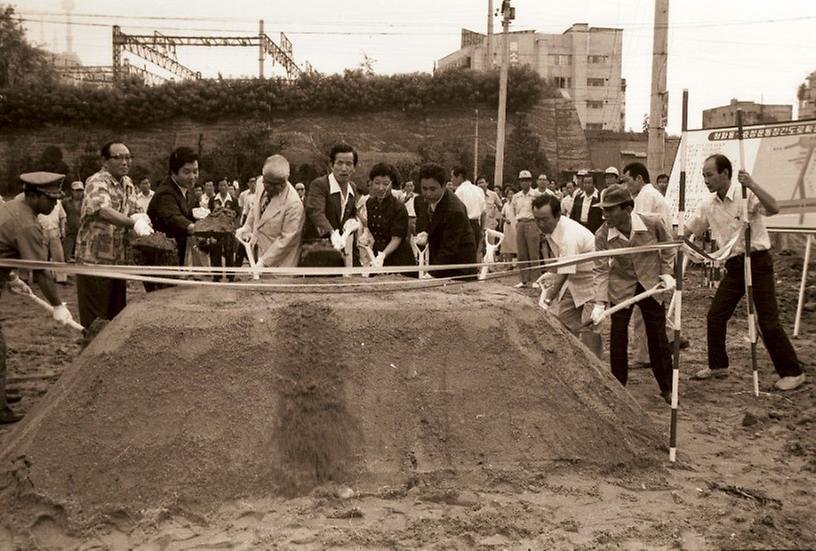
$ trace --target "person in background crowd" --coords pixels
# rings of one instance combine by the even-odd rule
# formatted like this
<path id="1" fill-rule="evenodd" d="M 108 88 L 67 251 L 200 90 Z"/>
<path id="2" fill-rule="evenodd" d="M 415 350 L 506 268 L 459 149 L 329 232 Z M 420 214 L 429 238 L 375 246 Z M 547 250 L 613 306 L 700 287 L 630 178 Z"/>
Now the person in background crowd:
<path id="1" fill-rule="evenodd" d="M 190 189 L 201 188 L 195 185 L 199 172 L 198 156 L 192 149 L 185 147 L 179 147 L 170 154 L 168 161 L 168 176 L 159 186 L 148 207 L 148 214 L 155 228 L 176 241 L 178 252 L 178 262 L 180 266 L 185 265 L 185 258 L 188 246 L 188 237 L 192 234 L 195 220 L 192 214 L 192 208 L 200 205 L 193 199 L 189 198 Z"/>
<path id="2" fill-rule="evenodd" d="M 502 207 L 502 200 L 495 191 L 491 190 L 489 185 L 485 177 L 479 177 L 477 180 L 477 186 L 482 190 L 485 195 L 486 204 L 484 229 L 497 230 Z"/>
<path id="3" fill-rule="evenodd" d="M 417 195 L 413 181 L 410 180 L 404 183 L 403 188 L 404 195 L 403 199 L 408 215 L 409 237 L 416 234 L 416 219 L 415 202 Z"/>
<path id="4" fill-rule="evenodd" d="M 290 165 L 287 159 L 281 155 L 272 155 L 266 159 L 260 181 L 261 186 L 257 184 L 253 202 L 247 207 L 248 212 L 244 224 L 236 233 L 238 240 L 244 243 L 256 242 L 259 255 L 255 267 L 297 267 L 300 256 L 301 237 L 305 221 L 304 206 L 296 190 L 288 180 L 290 173 Z"/>
<path id="5" fill-rule="evenodd" d="M 461 166 L 457 166 L 452 169 L 451 174 L 451 180 L 456 195 L 467 208 L 469 220 L 474 236 L 477 248 L 477 258 L 481 245 L 483 234 L 482 229 L 484 225 L 486 206 L 486 201 L 484 192 L 469 180 L 467 170 Z"/>
<path id="6" fill-rule="evenodd" d="M 62 200 L 63 208 L 66 214 L 65 234 L 63 244 L 63 251 L 67 260 L 74 261 L 76 240 L 80 222 L 80 215 L 82 203 L 84 195 L 84 184 L 80 181 L 74 181 L 71 185 L 71 197 Z"/>
<path id="7" fill-rule="evenodd" d="M 195 183 L 193 190 L 193 207 L 199 207 L 204 199 L 204 193 L 203 184 L 199 183 Z"/>
<path id="8" fill-rule="evenodd" d="M 515 259 L 517 252 L 516 220 L 512 205 L 512 200 L 514 193 L 511 186 L 505 187 L 505 200 L 501 211 L 502 229 L 504 236 L 500 248 L 500 254 L 503 262 L 510 262 Z"/>
<path id="9" fill-rule="evenodd" d="M 372 265 L 376 267 L 391 266 L 408 266 L 416 264 L 410 244 L 410 237 L 407 210 L 403 202 L 391 193 L 394 186 L 398 186 L 400 182 L 400 175 L 395 167 L 386 163 L 379 163 L 373 166 L 369 174 L 371 195 L 366 204 L 367 224 L 374 241 L 372 248 L 375 255 Z"/>
<path id="10" fill-rule="evenodd" d="M 302 202 L 304 200 L 305 196 L 306 189 L 304 184 L 302 182 L 298 182 L 294 187 L 298 195 Z"/>
<path id="11" fill-rule="evenodd" d="M 575 187 L 573 181 L 567 181 L 562 187 L 561 212 L 563 216 L 570 217 L 570 215 L 574 201 Z"/>
<path id="12" fill-rule="evenodd" d="M 593 261 L 588 261 L 580 264 L 556 268 L 554 273 L 546 274 L 545 279 L 550 281 L 545 294 L 544 306 L 549 309 L 552 304 L 552 311 L 570 332 L 578 337 L 585 323 L 590 322 L 594 296 Z M 595 237 L 590 231 L 574 220 L 561 216 L 560 203 L 557 197 L 547 194 L 534 198 L 532 208 L 538 229 L 541 233 L 542 258 L 558 258 L 595 252 Z M 601 357 L 602 349 L 593 349 L 596 356 Z M 595 328 L 591 325 L 587 330 L 595 332 Z"/>
<path id="13" fill-rule="evenodd" d="M 232 212 L 235 222 L 240 224 L 241 212 L 237 199 L 230 193 L 232 187 L 227 178 L 223 178 L 218 181 L 218 192 L 209 202 L 208 209 L 213 215 L 225 210 Z M 210 262 L 212 267 L 219 267 L 232 268 L 235 258 L 235 247 L 236 243 L 233 235 L 222 235 L 214 239 L 210 249 Z M 224 276 L 231 282 L 236 278 L 233 274 L 222 273 L 222 275 L 213 275 L 213 282 L 221 281 Z"/>
<path id="14" fill-rule="evenodd" d="M 576 196 L 574 200 L 570 218 L 579 222 L 590 230 L 594 234 L 603 223 L 603 214 L 600 207 L 600 194 L 594 184 L 593 177 L 585 170 L 578 172 L 578 179 L 581 186 L 581 193 Z"/>
<path id="15" fill-rule="evenodd" d="M 247 188 L 240 193 L 238 199 L 238 206 L 241 211 L 241 218 L 240 222 L 242 226 L 249 214 L 250 206 L 254 200 L 255 194 L 256 192 L 257 178 L 250 178 L 247 182 Z"/>
<path id="16" fill-rule="evenodd" d="M 76 263 L 89 264 L 126 264 L 127 230 L 133 229 L 139 237 L 149 235 L 153 232 L 149 217 L 143 213 L 139 213 L 135 200 L 136 190 L 128 175 L 133 158 L 127 146 L 120 142 L 109 142 L 101 147 L 102 169 L 87 179 L 76 246 Z M 97 318 L 111 321 L 127 304 L 127 284 L 125 280 L 78 274 L 76 280 L 80 322 L 87 330 Z"/>
<path id="17" fill-rule="evenodd" d="M 662 282 L 668 291 L 674 289 L 675 281 L 671 274 L 674 251 L 670 249 L 654 251 L 611 257 L 608 262 L 601 261 L 595 264 L 594 279 L 596 288 L 592 316 L 592 321 L 597 324 L 602 321 L 607 304 L 614 306 Z M 597 251 L 603 251 L 652 245 L 671 241 L 672 237 L 659 216 L 633 213 L 634 201 L 625 185 L 615 184 L 606 189 L 601 205 L 605 221 L 595 235 L 595 247 Z M 636 303 L 644 318 L 651 368 L 664 400 L 669 403 L 672 389 L 672 357 L 666 336 L 665 292 L 641 300 Z M 610 345 L 610 361 L 612 373 L 625 387 L 628 377 L 628 327 L 634 305 L 611 314 Z"/>
<path id="18" fill-rule="evenodd" d="M 139 208 L 139 212 L 146 213 L 150 201 L 154 194 L 154 192 L 151 188 L 151 183 L 149 177 L 143 177 L 138 184 L 138 190 L 135 200 Z"/>
<path id="19" fill-rule="evenodd" d="M 39 214 L 38 219 L 43 229 L 49 253 L 49 260 L 53 262 L 65 262 L 65 256 L 62 244 L 62 239 L 65 234 L 67 215 L 60 201 L 57 201 L 52 211 L 47 214 Z M 67 274 L 62 272 L 54 272 L 54 277 L 57 283 L 63 284 L 68 282 Z"/>
<path id="20" fill-rule="evenodd" d="M 661 174 L 657 176 L 655 187 L 661 194 L 665 196 L 666 194 L 669 183 L 669 176 L 666 174 Z"/>
<path id="21" fill-rule="evenodd" d="M 618 169 L 613 166 L 609 166 L 604 172 L 604 187 L 598 189 L 601 191 L 614 184 L 618 184 L 620 181 L 620 173 Z"/>
<path id="22" fill-rule="evenodd" d="M 696 379 L 722 378 L 728 374 L 729 360 L 726 349 L 727 324 L 745 293 L 744 264 L 745 247 L 744 234 L 744 222 L 751 225 L 751 272 L 753 287 L 753 296 L 759 333 L 780 378 L 775 382 L 775 388 L 784 391 L 794 390 L 804 384 L 805 378 L 801 363 L 787 335 L 779 322 L 772 255 L 769 251 L 771 245 L 769 235 L 763 219 L 763 214 L 774 215 L 780 211 L 776 200 L 754 180 L 748 172 L 739 170 L 737 183 L 732 182 L 732 164 L 726 156 L 715 153 L 704 161 L 703 176 L 710 195 L 704 197 L 686 228 L 686 236 L 701 236 L 708 228 L 718 243 L 727 244 L 737 237 L 729 252 L 725 265 L 726 273 L 718 287 L 707 315 L 708 366 L 695 374 Z M 748 221 L 743 220 L 743 200 L 740 185 L 747 188 Z"/>
<path id="23" fill-rule="evenodd" d="M 429 247 L 429 265 L 466 264 L 474 264 L 476 260 L 476 245 L 466 207 L 445 184 L 446 176 L 444 168 L 437 164 L 429 163 L 420 167 L 419 179 L 422 198 L 415 203 L 417 214 L 417 232 L 416 243 L 418 247 Z M 430 271 L 430 275 L 436 278 L 470 276 L 475 278 L 477 270 L 473 267 L 457 269 Z"/>
<path id="24" fill-rule="evenodd" d="M 36 261 L 46 261 L 48 253 L 42 227 L 38 222 L 37 216 L 52 212 L 62 195 L 61 186 L 64 175 L 45 172 L 21 174 L 20 179 L 24 185 L 24 193 L 9 202 L 0 204 L 0 258 Z M 67 324 L 74 320 L 65 304 L 61 299 L 56 286 L 49 272 L 45 270 L 32 270 L 32 277 L 53 309 L 53 318 L 60 323 Z M 18 421 L 23 417 L 10 408 L 9 403 L 20 401 L 20 395 L 8 395 L 6 391 L 6 360 L 7 348 L 1 327 L 0 329 L 0 424 L 10 424 Z M 7 286 L 10 291 L 24 295 L 33 294 L 27 284 L 7 268 L 0 268 L 0 292 Z"/>
<path id="25" fill-rule="evenodd" d="M 540 275 L 540 269 L 536 266 L 540 258 L 540 241 L 539 232 L 532 213 L 532 201 L 543 193 L 538 190 L 532 188 L 532 174 L 527 170 L 521 170 L 518 179 L 521 190 L 514 194 L 511 204 L 516 222 L 517 249 L 518 261 L 526 263 L 520 266 L 520 275 L 521 281 L 514 287 L 521 288 L 531 286 L 538 289 L 537 279 Z M 531 265 L 530 261 L 534 261 Z"/>
<path id="26" fill-rule="evenodd" d="M 199 206 L 203 208 L 208 208 L 211 200 L 215 195 L 215 186 L 212 180 L 204 182 L 203 193 L 201 198 Z"/>

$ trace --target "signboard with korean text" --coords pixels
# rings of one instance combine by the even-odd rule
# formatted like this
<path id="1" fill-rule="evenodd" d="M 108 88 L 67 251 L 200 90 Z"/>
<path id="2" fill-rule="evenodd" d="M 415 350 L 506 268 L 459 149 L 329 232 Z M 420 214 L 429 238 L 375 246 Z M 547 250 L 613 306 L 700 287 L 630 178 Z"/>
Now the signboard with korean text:
<path id="1" fill-rule="evenodd" d="M 775 197 L 780 207 L 780 213 L 766 219 L 766 225 L 771 228 L 800 229 L 816 229 L 816 120 L 808 120 L 746 126 L 743 130 L 744 166 L 758 184 Z M 739 155 L 739 143 L 736 127 L 688 131 L 681 141 L 674 163 L 666 196 L 677 213 L 678 206 L 681 153 L 686 146 L 686 220 L 691 216 L 702 199 L 708 193 L 702 174 L 704 159 L 713 154 L 724 154 L 731 160 L 734 170 L 734 183 L 740 166 Z"/>

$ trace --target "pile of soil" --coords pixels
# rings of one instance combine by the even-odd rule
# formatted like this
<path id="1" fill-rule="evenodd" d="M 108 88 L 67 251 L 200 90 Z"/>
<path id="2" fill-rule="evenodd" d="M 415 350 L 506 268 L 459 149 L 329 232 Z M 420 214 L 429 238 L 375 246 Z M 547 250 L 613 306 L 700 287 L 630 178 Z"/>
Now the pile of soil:
<path id="1" fill-rule="evenodd" d="M 359 294 L 265 294 L 231 289 L 208 294 L 189 288 L 165 289 L 129 306 L 102 330 L 49 392 L 5 439 L 0 458 L 0 505 L 8 527 L 25 532 L 43 511 L 64 530 L 77 534 L 103 521 L 119 518 L 138 519 L 147 511 L 183 509 L 203 514 L 242 499 L 305 495 L 325 483 L 349 484 L 364 493 L 384 486 L 407 489 L 422 482 L 452 480 L 480 485 L 500 478 L 520 484 L 563 470 L 583 472 L 658 472 L 665 445 L 640 407 L 589 351 L 523 296 L 497 283 L 402 292 Z"/>
<path id="2" fill-rule="evenodd" d="M 237 221 L 235 213 L 228 209 L 223 209 L 215 213 L 212 213 L 205 218 L 195 223 L 193 231 L 194 235 L 205 237 L 213 237 L 228 234 L 232 234 L 237 228 Z"/>
<path id="3" fill-rule="evenodd" d="M 163 232 L 155 232 L 148 236 L 143 236 L 133 239 L 130 243 L 133 248 L 145 251 L 152 251 L 171 252 L 175 253 L 177 250 L 177 246 L 175 240 L 168 238 Z"/>

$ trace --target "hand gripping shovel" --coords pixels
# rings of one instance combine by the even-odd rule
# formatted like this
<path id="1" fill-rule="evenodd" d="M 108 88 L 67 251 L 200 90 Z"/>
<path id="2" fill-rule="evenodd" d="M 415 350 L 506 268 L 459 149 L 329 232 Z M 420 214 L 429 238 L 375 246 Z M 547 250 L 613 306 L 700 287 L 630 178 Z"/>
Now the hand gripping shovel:
<path id="1" fill-rule="evenodd" d="M 16 291 L 11 291 L 28 297 L 49 312 L 53 313 L 53 306 L 44 300 L 31 293 L 20 293 Z M 71 320 L 66 324 L 70 327 L 79 331 L 84 331 L 84 327 L 80 324 L 73 320 Z"/>

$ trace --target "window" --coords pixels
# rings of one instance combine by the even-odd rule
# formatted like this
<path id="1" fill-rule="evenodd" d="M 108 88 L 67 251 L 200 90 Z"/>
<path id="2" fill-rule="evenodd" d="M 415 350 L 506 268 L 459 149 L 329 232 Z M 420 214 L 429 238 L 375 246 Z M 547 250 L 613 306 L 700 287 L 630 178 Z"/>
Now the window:
<path id="1" fill-rule="evenodd" d="M 571 78 L 569 77 L 555 77 L 556 86 L 559 88 L 571 88 Z"/>
<path id="2" fill-rule="evenodd" d="M 603 123 L 586 123 L 586 130 L 603 130 Z"/>
<path id="3" fill-rule="evenodd" d="M 591 100 L 587 100 L 586 103 L 587 108 L 592 109 L 603 109 L 604 105 L 604 101 Z"/>
<path id="4" fill-rule="evenodd" d="M 605 85 L 605 79 L 601 78 L 588 78 L 587 81 L 587 86 L 590 87 L 604 87 Z"/>
<path id="5" fill-rule="evenodd" d="M 590 64 L 607 64 L 609 61 L 609 56 L 603 55 L 587 55 L 587 62 Z"/>
<path id="6" fill-rule="evenodd" d="M 555 65 L 571 65 L 571 56 L 563 54 L 552 54 L 552 63 Z"/>

